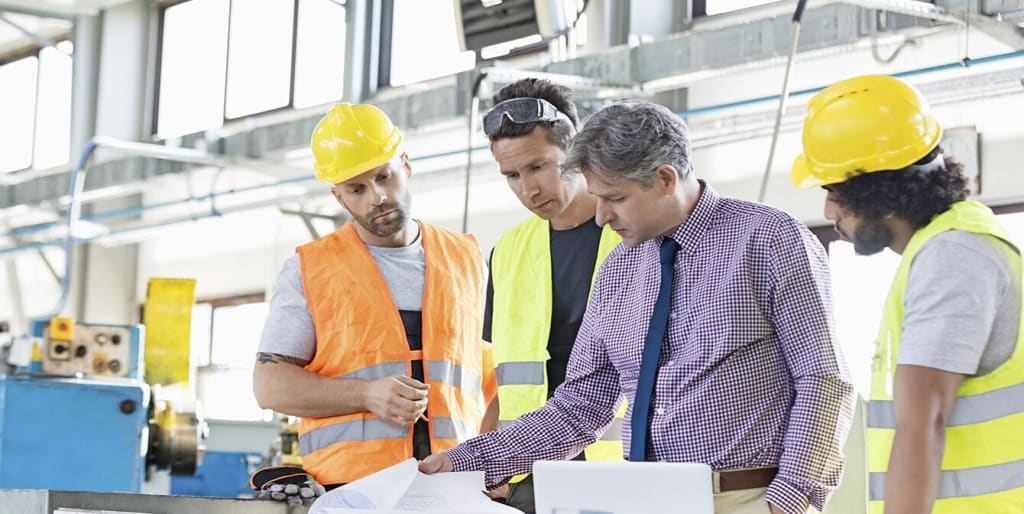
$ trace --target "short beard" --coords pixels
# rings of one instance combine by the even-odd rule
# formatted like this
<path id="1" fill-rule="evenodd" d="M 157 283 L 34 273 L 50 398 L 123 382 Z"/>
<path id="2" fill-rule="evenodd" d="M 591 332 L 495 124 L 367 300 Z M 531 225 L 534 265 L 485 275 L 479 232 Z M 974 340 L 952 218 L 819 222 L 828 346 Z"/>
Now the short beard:
<path id="1" fill-rule="evenodd" d="M 409 219 L 407 211 L 402 206 L 391 206 L 372 210 L 366 217 L 357 218 L 356 221 L 367 230 L 378 237 L 385 238 L 392 236 L 404 229 Z M 373 221 L 374 217 L 390 210 L 396 210 L 397 218 L 391 222 L 377 222 Z"/>
<path id="2" fill-rule="evenodd" d="M 852 235 L 851 240 L 854 246 L 855 253 L 859 255 L 866 256 L 877 254 L 889 246 L 893 238 L 892 230 L 882 220 L 864 219 L 859 225 Z"/>

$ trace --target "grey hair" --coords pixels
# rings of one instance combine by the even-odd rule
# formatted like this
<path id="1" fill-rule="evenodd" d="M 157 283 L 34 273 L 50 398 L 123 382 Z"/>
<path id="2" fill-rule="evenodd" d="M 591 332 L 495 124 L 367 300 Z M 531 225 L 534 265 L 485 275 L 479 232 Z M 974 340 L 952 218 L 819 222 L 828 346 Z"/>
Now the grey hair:
<path id="1" fill-rule="evenodd" d="M 611 104 L 590 117 L 576 136 L 561 165 L 563 173 L 578 173 L 586 171 L 605 177 L 631 180 L 639 183 L 646 188 L 653 186 L 656 175 L 655 170 L 664 163 L 674 167 L 679 177 L 684 178 L 693 170 L 690 161 L 690 140 L 687 127 L 681 118 L 664 106 L 640 100 Z"/>

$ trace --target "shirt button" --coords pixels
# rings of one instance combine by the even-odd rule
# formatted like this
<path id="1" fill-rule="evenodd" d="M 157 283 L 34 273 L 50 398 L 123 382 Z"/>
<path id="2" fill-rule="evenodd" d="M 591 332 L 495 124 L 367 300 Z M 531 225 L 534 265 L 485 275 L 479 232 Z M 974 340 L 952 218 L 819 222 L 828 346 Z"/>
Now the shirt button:
<path id="1" fill-rule="evenodd" d="M 657 415 L 664 415 L 665 411 L 665 409 L 663 408 L 656 408 L 655 411 Z"/>
<path id="2" fill-rule="evenodd" d="M 666 364 L 671 367 L 672 366 L 674 366 L 674 360 L 669 360 Z"/>
<path id="3" fill-rule="evenodd" d="M 671 312 L 670 311 L 669 318 L 672 319 L 677 319 L 678 315 L 675 311 Z"/>

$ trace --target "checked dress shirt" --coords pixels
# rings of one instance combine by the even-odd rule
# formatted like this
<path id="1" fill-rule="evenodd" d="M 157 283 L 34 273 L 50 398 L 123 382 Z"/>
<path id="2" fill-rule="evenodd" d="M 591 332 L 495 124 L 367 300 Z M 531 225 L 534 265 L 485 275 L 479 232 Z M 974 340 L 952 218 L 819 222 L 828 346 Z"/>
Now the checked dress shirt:
<path id="1" fill-rule="evenodd" d="M 767 500 L 788 514 L 804 513 L 810 504 L 821 510 L 828 494 L 837 487 L 843 470 L 842 447 L 852 419 L 854 392 L 835 337 L 827 256 L 817 239 L 801 223 L 782 211 L 760 204 L 723 197 L 702 181 L 702 193 L 690 217 L 670 235 L 680 246 L 674 265 L 666 344 L 662 345 L 650 414 L 649 459 L 662 461 L 706 463 L 716 470 L 778 466 L 779 472 L 766 493 Z M 520 473 L 529 472 L 534 461 L 566 459 L 576 455 L 609 427 L 622 397 L 632 400 L 636 393 L 643 346 L 660 284 L 659 237 L 631 248 L 620 244 L 602 265 L 570 360 L 566 379 L 545 406 L 520 418 L 511 427 L 474 438 L 448 452 L 456 471 L 484 470 L 491 488 Z M 622 433 L 624 448 L 630 448 L 631 431 L 627 422 Z"/>

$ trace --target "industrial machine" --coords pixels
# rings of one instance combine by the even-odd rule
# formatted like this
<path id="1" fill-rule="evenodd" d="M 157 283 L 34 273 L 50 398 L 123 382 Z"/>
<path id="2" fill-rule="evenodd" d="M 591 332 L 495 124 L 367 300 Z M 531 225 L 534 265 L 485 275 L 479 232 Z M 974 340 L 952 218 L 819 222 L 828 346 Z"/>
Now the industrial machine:
<path id="1" fill-rule="evenodd" d="M 268 465 L 273 466 L 302 466 L 302 461 L 298 438 L 299 419 L 296 417 L 288 416 L 281 419 L 281 427 L 277 439 L 271 447 Z"/>
<path id="2" fill-rule="evenodd" d="M 80 323 L 64 318 L 55 318 L 47 322 L 34 322 L 31 332 L 31 361 L 18 362 L 14 372 L 0 373 L 0 489 L 48 489 L 102 492 L 140 492 L 149 469 L 170 469 L 172 473 L 193 474 L 200 457 L 205 425 L 194 413 L 176 411 L 168 402 L 154 400 L 151 388 L 142 381 L 144 329 L 139 325 L 116 326 Z M 15 354 L 29 353 L 25 351 L 11 351 Z"/>

